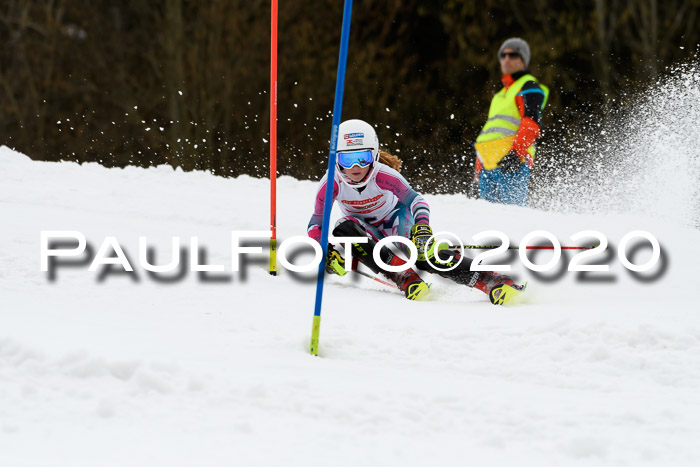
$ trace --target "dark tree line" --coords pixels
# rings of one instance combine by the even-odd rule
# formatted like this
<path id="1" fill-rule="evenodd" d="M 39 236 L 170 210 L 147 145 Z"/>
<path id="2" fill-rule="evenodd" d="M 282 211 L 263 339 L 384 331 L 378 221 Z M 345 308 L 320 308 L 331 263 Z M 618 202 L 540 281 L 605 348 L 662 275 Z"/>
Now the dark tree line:
<path id="1" fill-rule="evenodd" d="M 225 176 L 268 174 L 270 13 L 269 1 L 253 0 L 91 0 L 4 0 L 0 12 L 0 142 L 41 160 L 97 161 L 107 166 L 170 164 L 188 170 L 201 169 Z M 462 191 L 471 177 L 471 144 L 484 121 L 491 96 L 500 86 L 496 49 L 506 37 L 521 36 L 531 44 L 533 73 L 552 89 L 544 120 L 543 156 L 556 166 L 557 142 L 571 127 L 588 128 L 592 121 L 605 121 L 612 108 L 648 85 L 668 66 L 698 54 L 700 0 L 640 0 L 509 1 L 357 0 L 353 12 L 343 118 L 362 118 L 377 125 L 383 147 L 404 159 L 405 172 L 419 189 L 435 191 Z M 279 173 L 302 178 L 321 177 L 327 160 L 343 1 L 312 2 L 280 0 L 279 19 Z"/>

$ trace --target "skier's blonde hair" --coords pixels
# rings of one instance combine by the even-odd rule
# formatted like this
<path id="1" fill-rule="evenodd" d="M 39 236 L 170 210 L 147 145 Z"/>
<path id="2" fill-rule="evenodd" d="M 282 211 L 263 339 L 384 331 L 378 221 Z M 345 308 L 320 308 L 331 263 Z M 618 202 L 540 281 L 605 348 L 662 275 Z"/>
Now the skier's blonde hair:
<path id="1" fill-rule="evenodd" d="M 401 171 L 402 162 L 397 156 L 390 154 L 382 150 L 379 150 L 379 162 L 380 162 L 386 165 L 399 172 Z"/>

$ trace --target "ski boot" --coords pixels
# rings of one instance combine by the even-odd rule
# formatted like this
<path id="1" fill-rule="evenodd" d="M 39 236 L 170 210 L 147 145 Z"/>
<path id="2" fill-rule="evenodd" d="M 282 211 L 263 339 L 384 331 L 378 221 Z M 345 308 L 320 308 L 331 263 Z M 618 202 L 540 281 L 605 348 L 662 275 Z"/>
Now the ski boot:
<path id="1" fill-rule="evenodd" d="M 482 272 L 481 276 L 474 286 L 488 295 L 491 303 L 495 305 L 502 305 L 506 304 L 519 295 L 527 288 L 527 281 L 521 285 L 517 285 L 512 279 L 507 276 L 498 274 L 494 272 L 489 271 L 487 272 Z"/>
<path id="2" fill-rule="evenodd" d="M 412 269 L 408 269 L 400 272 L 383 272 L 388 278 L 395 282 L 399 289 L 403 291 L 407 299 L 412 300 L 424 300 L 430 292 L 430 286 L 421 279 L 417 272 Z M 391 258 L 387 264 L 394 266 L 398 266 L 406 262 L 394 254 Z"/>

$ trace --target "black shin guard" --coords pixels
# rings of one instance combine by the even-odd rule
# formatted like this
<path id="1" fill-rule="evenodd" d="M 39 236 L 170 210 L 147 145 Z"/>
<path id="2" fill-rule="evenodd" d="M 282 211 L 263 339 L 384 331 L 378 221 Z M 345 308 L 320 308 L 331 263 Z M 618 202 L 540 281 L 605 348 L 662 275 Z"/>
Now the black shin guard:
<path id="1" fill-rule="evenodd" d="M 368 243 L 352 243 L 352 255 L 364 264 L 375 273 L 385 273 L 374 260 L 373 255 L 373 251 L 377 244 L 373 237 L 359 224 L 351 220 L 345 220 L 338 224 L 333 231 L 333 235 L 338 238 L 345 237 L 368 237 Z M 380 258 L 388 265 L 393 255 L 387 247 L 380 251 Z"/>
<path id="2" fill-rule="evenodd" d="M 382 269 L 375 261 L 373 255 L 378 242 L 359 224 L 350 220 L 346 220 L 338 224 L 333 231 L 333 235 L 337 238 L 348 237 L 368 237 L 368 243 L 352 243 L 352 252 L 354 256 L 376 274 L 382 274 L 394 282 L 406 295 L 410 300 L 420 299 L 419 296 L 424 296 L 429 289 L 424 283 L 418 274 L 411 268 L 398 272 L 390 272 Z M 404 260 L 397 256 L 388 248 L 382 248 L 379 254 L 380 258 L 385 264 L 394 266 L 405 264 Z"/>

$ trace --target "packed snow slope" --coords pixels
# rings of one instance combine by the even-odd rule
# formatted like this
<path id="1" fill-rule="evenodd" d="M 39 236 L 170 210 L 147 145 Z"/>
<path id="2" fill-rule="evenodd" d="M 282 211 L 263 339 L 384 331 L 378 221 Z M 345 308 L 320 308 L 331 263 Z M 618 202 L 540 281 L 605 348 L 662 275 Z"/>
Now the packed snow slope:
<path id="1" fill-rule="evenodd" d="M 315 292 L 314 274 L 296 275 L 281 268 L 277 278 L 267 274 L 267 255 L 250 255 L 239 274 L 231 272 L 230 232 L 269 229 L 269 181 L 250 178 L 222 179 L 206 173 L 184 173 L 167 167 L 110 169 L 94 164 L 36 162 L 3 146 L 0 155 L 0 466 L 384 466 L 473 465 L 486 466 L 699 465 L 700 445 L 700 317 L 696 289 L 700 232 L 655 216 L 614 214 L 576 215 L 489 204 L 456 195 L 427 196 L 435 230 L 454 232 L 466 243 L 478 232 L 495 229 L 506 233 L 515 245 L 531 230 L 549 230 L 565 245 L 590 243 L 593 238 L 573 242 L 569 237 L 582 230 L 598 230 L 609 239 L 608 254 L 595 259 L 611 265 L 610 272 L 584 274 L 565 271 L 571 255 L 564 255 L 553 272 L 534 273 L 515 256 L 496 258 L 513 266 L 513 274 L 531 285 L 522 303 L 512 307 L 493 307 L 483 294 L 424 273 L 434 286 L 429 302 L 410 302 L 389 288 L 360 276 L 328 277 L 324 295 L 319 358 L 308 353 Z M 146 236 L 159 265 L 170 260 L 173 236 L 188 250 L 190 237 L 199 237 L 200 263 L 224 266 L 224 272 L 149 275 L 139 263 L 138 236 Z M 278 227 L 280 239 L 305 234 L 317 182 L 279 179 Z M 84 234 L 93 254 L 72 265 L 59 264 L 50 275 L 40 270 L 40 231 L 78 231 Z M 645 274 L 633 274 L 621 265 L 616 249 L 625 233 L 642 229 L 656 236 L 662 247 L 661 263 Z M 122 247 L 135 272 L 87 270 L 102 242 L 112 235 Z M 628 248 L 629 260 L 641 265 L 652 255 L 649 247 Z M 552 252 L 530 256 L 536 264 L 547 263 Z M 306 251 L 295 258 L 299 265 L 312 259 Z"/>

